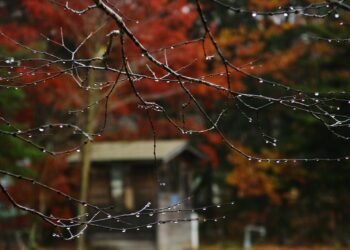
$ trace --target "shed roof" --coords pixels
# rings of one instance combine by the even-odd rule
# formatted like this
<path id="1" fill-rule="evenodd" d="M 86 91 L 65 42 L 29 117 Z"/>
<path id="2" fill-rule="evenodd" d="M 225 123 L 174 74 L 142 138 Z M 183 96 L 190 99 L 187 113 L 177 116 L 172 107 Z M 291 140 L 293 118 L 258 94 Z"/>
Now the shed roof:
<path id="1" fill-rule="evenodd" d="M 154 158 L 153 150 L 154 150 L 154 140 L 145 140 L 143 141 L 129 141 L 107 142 L 97 142 L 92 145 L 92 152 L 91 157 L 92 161 L 96 162 L 117 161 L 152 161 Z M 188 144 L 187 140 L 157 140 L 156 145 L 156 153 L 157 159 L 162 161 L 167 162 L 174 158 L 183 152 L 187 150 L 189 151 L 198 157 L 201 157 L 201 154 L 195 150 L 190 148 Z M 80 153 L 74 153 L 68 157 L 68 162 L 78 162 L 80 159 Z"/>

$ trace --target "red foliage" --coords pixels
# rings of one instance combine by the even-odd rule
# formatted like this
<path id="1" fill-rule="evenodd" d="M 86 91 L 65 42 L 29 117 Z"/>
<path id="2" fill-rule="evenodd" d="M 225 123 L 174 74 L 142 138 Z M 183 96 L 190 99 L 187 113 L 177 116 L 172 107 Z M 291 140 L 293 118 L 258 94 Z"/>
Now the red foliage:
<path id="1" fill-rule="evenodd" d="M 214 148 L 208 145 L 202 144 L 198 146 L 200 150 L 201 151 L 209 158 L 212 168 L 217 168 L 219 164 L 219 160 L 216 152 Z"/>

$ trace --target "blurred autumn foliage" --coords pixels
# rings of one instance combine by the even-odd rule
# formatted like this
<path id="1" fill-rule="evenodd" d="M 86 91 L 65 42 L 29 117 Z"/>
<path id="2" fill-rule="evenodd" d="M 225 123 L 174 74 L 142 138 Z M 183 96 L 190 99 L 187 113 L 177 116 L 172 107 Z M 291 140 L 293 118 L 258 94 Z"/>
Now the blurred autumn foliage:
<path id="1" fill-rule="evenodd" d="M 222 146 L 222 137 L 216 132 L 210 131 L 197 136 L 179 135 L 178 131 L 161 114 L 151 113 L 158 138 L 190 137 L 193 144 L 210 158 L 210 166 L 198 166 L 198 177 L 209 169 L 207 186 L 220 185 L 221 200 L 236 200 L 238 206 L 228 214 L 231 219 L 217 227 L 222 229 L 223 238 L 237 240 L 241 238 L 245 224 L 262 224 L 267 227 L 268 237 L 271 241 L 285 244 L 338 243 L 349 246 L 350 215 L 350 196 L 348 190 L 350 179 L 349 163 L 328 163 L 290 162 L 282 166 L 275 163 L 250 161 L 231 152 Z M 321 92 L 350 90 L 350 72 L 348 66 L 350 55 L 349 45 L 336 44 L 304 36 L 308 34 L 323 37 L 350 37 L 348 14 L 341 18 L 346 25 L 339 25 L 339 21 L 307 18 L 302 16 L 284 16 L 255 18 L 231 14 L 210 1 L 204 1 L 203 5 L 219 45 L 229 60 L 235 65 L 239 65 L 249 73 L 295 86 L 306 91 L 318 88 Z M 217 83 L 224 85 L 227 81 L 221 73 L 225 71 L 224 64 L 210 58 L 215 50 L 208 42 L 193 42 L 177 48 L 171 45 L 198 38 L 195 30 L 199 18 L 192 1 L 182 0 L 140 0 L 136 1 L 120 1 L 117 5 L 120 12 L 129 14 L 127 21 L 135 36 L 162 61 L 166 50 L 168 64 L 189 76 L 208 75 Z M 319 122 L 300 112 L 288 112 L 280 107 L 272 107 L 260 113 L 249 113 L 238 105 L 230 116 L 223 116 L 222 130 L 248 154 L 260 153 L 264 158 L 303 157 L 313 157 L 310 152 L 317 155 L 336 155 L 348 153 L 349 143 L 331 135 Z M 37 0 L 13 0 L 0 7 L 0 30 L 18 42 L 59 54 L 69 62 L 67 51 L 51 41 L 60 41 L 62 31 L 68 49 L 76 48 L 91 31 L 95 34 L 78 52 L 79 56 L 89 58 L 101 55 L 105 50 L 106 36 L 114 27 L 112 22 L 94 12 L 78 16 L 49 1 Z M 87 93 L 78 88 L 71 78 L 63 74 L 42 83 L 37 87 L 29 87 L 9 93 L 0 90 L 0 111 L 17 113 L 15 122 L 24 127 L 62 120 L 73 121 L 84 125 L 86 120 L 81 113 L 67 115 L 67 110 L 83 108 L 87 103 Z M 7 138 L 1 138 L 0 157 L 1 168 L 20 168 L 26 175 L 35 176 L 40 181 L 74 196 L 79 180 L 79 174 L 68 168 L 63 158 L 39 156 L 26 146 Z M 128 84 L 120 83 L 111 99 L 107 113 L 108 125 L 99 140 L 150 139 L 153 135 L 146 112 L 140 112 L 136 97 Z M 160 101 L 168 107 L 169 116 L 189 129 L 198 130 L 206 128 L 204 119 L 198 116 L 196 108 L 182 92 L 180 87 L 161 82 L 155 86 L 150 79 L 144 78 L 136 84 L 147 99 Z M 66 217 L 75 212 L 65 200 L 31 186 L 24 188 L 14 185 L 11 191 L 20 202 L 29 203 L 43 211 Z M 221 111 L 226 104 L 223 100 L 223 94 L 203 85 L 188 86 L 213 117 Z M 278 93 L 275 87 L 263 88 L 236 71 L 230 74 L 233 90 L 261 93 Z M 143 56 L 136 52 L 128 55 L 135 62 L 130 66 L 140 72 L 151 72 L 159 77 L 167 73 L 162 69 L 146 65 Z M 288 5 L 290 1 L 251 1 L 239 1 L 242 6 L 252 9 L 269 10 Z M 14 54 L 26 58 L 31 56 L 0 35 L 0 49 L 3 54 Z M 53 147 L 65 147 L 77 144 L 78 139 L 59 134 L 52 140 L 42 142 Z M 261 126 L 278 138 L 278 147 L 265 143 L 264 136 L 260 136 Z M 105 113 L 103 107 L 96 110 L 95 128 L 102 127 Z M 98 71 L 95 77 L 101 81 L 114 81 L 114 75 Z M 52 74 L 70 65 L 51 66 L 40 74 Z M 121 59 L 118 48 L 113 48 L 110 64 Z M 32 158 L 30 166 L 18 167 L 17 159 Z M 261 117 L 260 125 L 238 117 Z M 72 7 L 82 8 L 86 5 L 83 1 L 71 1 Z M 96 97 L 102 96 L 106 91 L 96 84 Z M 216 233 L 207 233 L 211 239 L 216 238 Z M 35 77 L 28 76 L 26 82 L 32 82 Z M 132 45 L 128 45 L 130 51 L 137 50 Z M 208 59 L 202 54 L 205 46 Z M 20 104 L 13 107 L 11 99 Z M 304 4 L 312 1 L 298 1 Z M 9 107 L 6 111 L 1 108 L 5 106 Z M 204 202 L 212 202 L 210 197 Z M 349 106 L 340 108 L 349 110 Z"/>
<path id="2" fill-rule="evenodd" d="M 321 243 L 349 245 L 349 239 L 343 232 L 348 230 L 349 217 L 347 211 L 350 206 L 347 198 L 346 183 L 350 181 L 349 163 L 311 163 L 307 161 L 295 163 L 291 161 L 283 164 L 283 161 L 270 163 L 266 162 L 247 161 L 230 152 L 227 158 L 223 155 L 220 162 L 221 168 L 226 174 L 216 174 L 220 182 L 224 181 L 233 188 L 222 188 L 228 197 L 237 198 L 237 209 L 232 215 L 234 221 L 226 229 L 226 233 L 233 236 L 234 232 L 240 231 L 240 223 L 265 225 L 270 236 L 275 242 L 287 244 L 302 244 Z M 342 20 L 337 20 L 337 16 L 322 20 L 290 15 L 273 17 L 265 17 L 253 22 L 248 18 L 244 21 L 237 15 L 224 15 L 218 11 L 213 17 L 220 15 L 220 27 L 218 31 L 218 41 L 235 65 L 246 65 L 246 70 L 264 78 L 276 80 L 304 90 L 316 89 L 324 93 L 349 91 L 349 72 L 346 60 L 350 52 L 348 45 L 340 42 L 312 38 L 316 37 L 349 38 L 348 24 L 350 16 L 342 13 Z M 267 158 L 281 158 L 291 155 L 298 157 L 320 155 L 335 155 L 339 153 L 347 154 L 349 143 L 333 136 L 329 131 L 316 121 L 299 112 L 287 112 L 281 108 L 270 107 L 267 112 L 247 113 L 248 118 L 258 116 L 261 122 L 257 124 L 235 122 L 239 112 L 224 124 L 226 131 L 243 143 L 246 152 L 257 152 Z M 288 5 L 288 1 L 244 1 L 251 9 L 269 10 Z M 266 93 L 279 93 L 273 88 L 263 88 L 258 84 L 242 78 L 241 82 L 247 92 Z M 259 137 L 253 128 L 257 126 L 265 128 L 271 134 L 277 137 L 277 147 Z M 342 106 L 337 109 L 350 111 L 348 106 Z M 346 94 L 337 96 L 346 98 Z M 277 128 L 271 124 L 278 124 Z M 246 111 L 243 107 L 242 113 Z"/>

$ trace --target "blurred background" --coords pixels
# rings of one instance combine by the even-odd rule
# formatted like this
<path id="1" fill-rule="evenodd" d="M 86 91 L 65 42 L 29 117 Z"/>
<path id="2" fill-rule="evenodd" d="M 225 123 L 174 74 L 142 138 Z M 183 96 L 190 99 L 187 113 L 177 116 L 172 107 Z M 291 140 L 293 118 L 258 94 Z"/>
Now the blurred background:
<path id="1" fill-rule="evenodd" d="M 116 26 L 102 11 L 94 10 L 81 15 L 73 13 L 66 6 L 81 10 L 94 3 L 88 1 L 0 0 L 0 85 L 0 130 L 10 132 L 23 130 L 25 141 L 0 132 L 0 169 L 32 178 L 75 197 L 80 197 L 81 167 L 72 167 L 67 159 L 87 139 L 71 127 L 60 128 L 46 124 L 73 124 L 93 134 L 95 142 L 152 141 L 155 135 L 158 140 L 184 139 L 194 155 L 182 171 L 188 180 L 186 192 L 193 197 L 191 208 L 211 207 L 197 211 L 200 217 L 226 218 L 215 223 L 199 223 L 200 249 L 264 249 L 348 249 L 350 242 L 350 167 L 348 161 L 307 161 L 311 158 L 340 158 L 349 154 L 348 125 L 335 131 L 324 125 L 328 122 L 308 112 L 275 103 L 260 110 L 251 109 L 236 100 L 230 100 L 225 93 L 204 85 L 189 85 L 189 89 L 213 120 L 220 116 L 219 126 L 228 141 L 247 154 L 268 159 L 306 159 L 301 161 L 254 161 L 242 156 L 229 148 L 215 129 L 200 133 L 190 133 L 211 127 L 194 103 L 179 86 L 171 83 L 175 78 L 163 79 L 164 69 L 152 65 L 127 38 L 126 49 L 132 72 L 154 77 L 137 79 L 137 88 L 144 98 L 162 105 L 171 119 L 185 129 L 182 133 L 160 112 L 143 107 L 125 78 L 118 83 L 110 96 L 106 98 L 116 77 L 116 72 L 96 70 L 92 74 L 83 68 L 77 73 L 89 79 L 79 86 L 71 73 L 74 62 L 71 52 L 81 45 L 75 56 L 81 59 L 101 57 L 107 48 L 109 32 Z M 322 17 L 314 17 L 329 12 L 329 6 L 306 10 L 304 15 L 287 11 L 319 1 L 274 1 L 242 0 L 221 2 L 205 0 L 201 1 L 204 14 L 217 43 L 228 60 L 246 73 L 261 77 L 260 81 L 233 70 L 229 77 L 233 91 L 282 98 L 293 95 L 323 97 L 324 112 L 348 115 L 350 110 L 349 100 L 350 80 L 349 61 L 350 14 L 339 8 Z M 125 19 L 126 25 L 154 56 L 185 75 L 210 81 L 221 86 L 226 86 L 225 66 L 208 39 L 201 40 L 203 29 L 194 0 L 160 0 L 114 1 L 109 2 Z M 39 218 L 13 207 L 3 191 L 0 196 L 0 249 L 75 249 L 75 241 L 66 242 L 51 236 L 57 230 Z M 67 199 L 39 186 L 1 174 L 0 180 L 17 202 L 42 212 L 64 218 L 71 218 L 79 209 Z M 121 54 L 119 41 L 114 41 L 107 63 L 120 69 Z M 159 172 L 153 169 L 154 182 L 178 172 Z M 266 12 L 286 9 L 287 14 L 259 15 L 260 11 Z M 126 180 L 121 188 L 120 197 L 129 197 Z M 45 153 L 62 151 L 69 153 L 57 156 Z M 216 206 L 234 201 L 234 206 Z M 230 11 L 224 4 L 232 5 L 236 11 Z M 289 92 L 289 88 L 300 89 L 299 93 Z M 92 38 L 82 43 L 92 31 Z M 101 66 L 105 62 L 96 62 L 95 67 Z M 278 83 L 282 83 L 288 88 L 279 88 Z M 263 84 L 268 81 L 277 84 Z"/>

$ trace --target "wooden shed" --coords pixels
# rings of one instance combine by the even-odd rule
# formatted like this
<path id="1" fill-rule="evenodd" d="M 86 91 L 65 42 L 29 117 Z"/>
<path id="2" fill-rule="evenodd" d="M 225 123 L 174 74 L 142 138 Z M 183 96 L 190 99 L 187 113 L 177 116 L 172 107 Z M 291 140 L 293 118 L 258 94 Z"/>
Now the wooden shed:
<path id="1" fill-rule="evenodd" d="M 92 163 L 90 175 L 89 202 L 102 207 L 114 206 L 114 214 L 136 211 L 149 202 L 151 202 L 153 208 L 167 207 L 189 197 L 193 168 L 197 161 L 204 158 L 200 152 L 190 147 L 186 140 L 159 140 L 156 144 L 156 162 L 154 156 L 154 141 L 135 141 L 101 142 L 92 144 Z M 131 230 L 127 233 L 113 232 L 99 228 L 91 228 L 88 232 L 89 246 L 104 249 L 144 249 L 173 250 L 194 249 L 198 247 L 198 225 L 194 222 L 174 224 L 165 224 L 146 230 Z M 169 214 L 164 215 L 144 216 L 135 219 L 141 225 L 152 221 L 173 219 L 175 215 Z M 77 153 L 71 155 L 67 161 L 73 164 L 79 164 L 81 154 Z M 191 203 L 187 202 L 181 208 L 191 208 Z M 192 214 L 186 214 L 187 219 Z"/>

